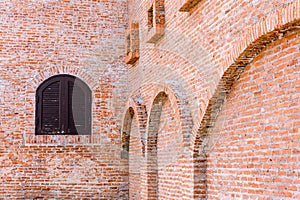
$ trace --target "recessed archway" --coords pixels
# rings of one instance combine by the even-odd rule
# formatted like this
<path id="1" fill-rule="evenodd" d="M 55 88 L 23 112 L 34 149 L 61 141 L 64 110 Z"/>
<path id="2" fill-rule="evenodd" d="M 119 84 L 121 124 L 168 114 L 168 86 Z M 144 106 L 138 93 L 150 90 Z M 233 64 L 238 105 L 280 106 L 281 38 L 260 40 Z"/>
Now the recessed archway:
<path id="1" fill-rule="evenodd" d="M 158 199 L 158 178 L 157 147 L 158 133 L 160 125 L 160 119 L 162 111 L 163 104 L 167 101 L 167 97 L 166 93 L 162 92 L 160 92 L 156 97 L 153 102 L 149 118 L 148 130 L 147 145 L 146 149 L 147 163 L 147 175 L 148 199 L 151 200 Z"/>

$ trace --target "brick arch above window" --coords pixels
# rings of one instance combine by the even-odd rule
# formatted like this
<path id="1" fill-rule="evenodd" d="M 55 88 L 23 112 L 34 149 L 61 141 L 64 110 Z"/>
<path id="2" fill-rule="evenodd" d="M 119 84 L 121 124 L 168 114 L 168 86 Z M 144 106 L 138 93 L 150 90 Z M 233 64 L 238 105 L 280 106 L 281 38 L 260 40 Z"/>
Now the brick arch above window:
<path id="1" fill-rule="evenodd" d="M 101 144 L 101 126 L 100 122 L 97 118 L 99 112 L 96 108 L 96 104 L 98 104 L 101 97 L 101 93 L 99 81 L 99 77 L 95 76 L 92 76 L 91 71 L 87 70 L 84 68 L 77 66 L 45 66 L 44 71 L 32 71 L 29 75 L 31 78 L 26 81 L 25 98 L 27 103 L 25 105 L 26 114 L 25 115 L 25 120 L 23 136 L 25 145 L 62 145 L 85 144 Z M 44 81 L 53 76 L 59 75 L 62 74 L 66 74 L 78 77 L 88 85 L 92 92 L 92 135 L 35 135 L 35 94 L 36 90 Z"/>
<path id="2" fill-rule="evenodd" d="M 78 77 L 79 78 L 86 83 L 93 92 L 99 88 L 99 77 L 92 76 L 91 73 L 83 68 L 74 66 L 68 66 L 70 67 L 62 66 L 47 66 L 44 71 L 36 71 L 36 72 L 32 74 L 32 78 L 28 81 L 27 85 L 29 85 L 36 88 L 45 80 L 53 76 L 63 74 L 67 74 Z"/>

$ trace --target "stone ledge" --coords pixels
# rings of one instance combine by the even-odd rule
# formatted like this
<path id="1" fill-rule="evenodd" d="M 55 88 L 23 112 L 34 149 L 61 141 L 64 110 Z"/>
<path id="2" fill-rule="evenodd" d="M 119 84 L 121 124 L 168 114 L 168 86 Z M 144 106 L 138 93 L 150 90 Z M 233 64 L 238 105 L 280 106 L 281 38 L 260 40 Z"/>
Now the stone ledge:
<path id="1" fill-rule="evenodd" d="M 148 31 L 146 35 L 146 39 L 147 43 L 156 43 L 164 34 L 164 27 L 156 26 L 153 27 Z"/>
<path id="2" fill-rule="evenodd" d="M 183 1 L 180 7 L 180 10 L 178 11 L 184 12 L 188 12 L 192 10 L 196 5 L 202 1 L 203 0 L 186 0 L 184 1 Z"/>

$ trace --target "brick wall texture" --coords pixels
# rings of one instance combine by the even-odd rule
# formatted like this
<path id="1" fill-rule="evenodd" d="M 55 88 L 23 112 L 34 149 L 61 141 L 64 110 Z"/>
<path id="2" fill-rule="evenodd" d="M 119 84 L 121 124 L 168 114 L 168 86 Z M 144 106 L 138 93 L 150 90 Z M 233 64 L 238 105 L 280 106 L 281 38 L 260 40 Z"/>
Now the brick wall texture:
<path id="1" fill-rule="evenodd" d="M 300 199 L 300 0 L 224 0 L 179 0 L 57 0 L 25 1 L 0 1 L 0 199 L 153 199 Z M 35 93 L 38 86 L 49 77 L 59 74 L 70 74 L 83 80 L 92 90 L 92 135 L 35 135 Z M 126 54 L 130 53 L 125 46 L 139 44 L 137 60 L 125 65 Z M 160 9 L 153 11 L 155 24 L 160 24 L 160 30 L 149 29 L 149 8 L 154 5 Z M 138 27 L 138 38 L 130 38 L 129 43 L 125 32 L 131 27 Z M 149 43 L 149 36 L 158 30 L 161 35 Z"/>

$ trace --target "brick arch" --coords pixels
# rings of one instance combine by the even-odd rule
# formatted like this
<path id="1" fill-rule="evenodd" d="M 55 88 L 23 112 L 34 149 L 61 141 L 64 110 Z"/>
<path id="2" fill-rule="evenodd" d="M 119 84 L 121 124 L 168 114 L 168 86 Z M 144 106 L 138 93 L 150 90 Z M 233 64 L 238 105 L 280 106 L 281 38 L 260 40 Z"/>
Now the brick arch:
<path id="1" fill-rule="evenodd" d="M 164 82 L 147 84 L 142 85 L 140 88 L 134 91 L 129 95 L 130 97 L 126 107 L 132 106 L 138 114 L 139 121 L 142 134 L 142 140 L 146 142 L 146 131 L 147 123 L 149 116 L 148 112 L 153 107 L 149 106 L 145 106 L 146 102 L 144 98 L 150 99 L 151 103 L 152 103 L 156 96 L 161 92 L 165 92 L 168 96 L 175 113 L 179 115 L 180 120 L 179 122 L 182 128 L 182 133 L 185 149 L 189 148 L 189 142 L 192 129 L 193 125 L 193 120 L 190 108 L 188 103 L 187 96 L 180 82 L 172 81 L 165 80 Z M 153 92 L 146 97 L 144 96 L 147 90 Z"/>
<path id="2" fill-rule="evenodd" d="M 123 116 L 124 121 L 123 122 L 123 127 L 125 122 L 125 121 L 128 110 L 131 108 L 133 112 L 136 117 L 135 119 L 138 126 L 139 132 L 141 136 L 140 141 L 141 139 L 142 150 L 143 156 L 145 153 L 145 143 L 147 119 L 147 113 L 146 106 L 139 100 L 143 99 L 139 96 L 134 97 L 136 98 L 129 98 L 123 114 L 124 118 Z"/>
<path id="3" fill-rule="evenodd" d="M 295 32 L 299 32 L 300 20 L 300 6 L 299 1 L 291 3 L 284 7 L 270 14 L 264 19 L 247 30 L 246 29 L 245 40 L 241 40 L 240 44 L 234 45 L 238 48 L 230 54 L 226 65 L 227 67 L 217 86 L 217 87 L 212 97 L 209 101 L 206 111 L 199 126 L 193 128 L 193 133 L 191 146 L 193 151 L 194 167 L 194 197 L 205 198 L 206 196 L 206 152 L 208 150 L 208 136 L 211 128 L 213 128 L 218 115 L 222 108 L 233 85 L 239 78 L 244 71 L 244 70 L 265 48 L 268 45 Z"/>
<path id="4" fill-rule="evenodd" d="M 166 81 L 163 83 L 154 83 L 147 85 L 143 86 L 146 91 L 151 88 L 152 94 L 147 97 L 150 99 L 152 104 L 149 106 L 150 114 L 148 115 L 147 126 L 148 131 L 147 133 L 148 137 L 146 141 L 147 141 L 147 145 L 146 149 L 148 150 L 153 148 L 153 146 L 156 147 L 157 137 L 158 130 L 152 128 L 152 122 L 158 123 L 156 127 L 159 127 L 160 120 L 160 116 L 162 113 L 162 108 L 165 102 L 168 100 L 170 104 L 172 111 L 178 118 L 178 123 L 181 129 L 181 135 L 180 133 L 182 148 L 184 148 L 180 150 L 180 155 L 177 157 L 178 161 L 177 165 L 181 168 L 184 163 L 182 160 L 185 153 L 189 148 L 188 144 L 190 132 L 193 125 L 193 122 L 185 94 L 182 89 L 180 84 L 170 81 Z M 151 174 L 155 177 L 155 173 L 153 174 L 157 169 L 152 168 L 146 164 L 146 168 L 148 166 L 146 176 Z M 150 163 L 155 163 L 156 155 L 150 155 Z M 152 187 L 153 196 L 157 195 L 157 188 Z M 147 153 L 146 158 L 149 164 L 149 158 Z M 153 142 L 149 147 L 149 141 Z M 147 185 L 152 184 L 148 182 Z M 143 89 L 139 90 L 143 92 Z M 147 196 L 151 199 L 152 197 Z"/>
<path id="5" fill-rule="evenodd" d="M 135 93 L 136 94 L 131 94 L 131 96 L 127 102 L 123 115 L 123 120 L 124 118 L 123 124 L 125 123 L 127 112 L 131 108 L 134 113 L 133 122 L 131 126 L 134 128 L 137 124 L 137 130 L 139 134 L 132 137 L 130 137 L 129 146 L 128 175 L 129 173 L 128 180 L 129 183 L 128 188 L 129 189 L 128 194 L 129 199 L 140 199 L 142 191 L 141 187 L 143 179 L 143 174 L 140 172 L 144 164 L 146 134 L 147 116 L 147 111 L 146 107 L 142 98 L 139 94 Z"/>
<path id="6" fill-rule="evenodd" d="M 160 124 L 160 120 L 163 106 L 166 101 L 168 97 L 166 93 L 164 92 L 160 92 L 155 98 L 151 107 L 151 110 L 149 115 L 148 126 L 148 130 L 147 145 L 146 150 L 147 164 L 147 195 L 150 200 L 159 198 L 158 197 L 158 164 L 157 159 L 158 161 L 157 150 L 157 144 L 159 128 Z"/>
<path id="7" fill-rule="evenodd" d="M 97 88 L 99 87 L 98 80 L 94 79 L 90 74 L 83 70 L 79 67 L 69 66 L 48 66 L 42 71 L 34 71 L 31 76 L 33 78 L 27 79 L 26 84 L 25 101 L 28 102 L 25 106 L 25 120 L 27 124 L 24 129 L 24 140 L 25 144 L 74 144 L 72 143 L 81 144 L 96 143 L 100 143 L 100 124 L 92 120 L 93 125 L 92 128 L 92 135 L 81 135 L 75 136 L 57 135 L 53 136 L 49 135 L 37 136 L 34 135 L 34 121 L 35 99 L 35 94 L 36 90 L 41 83 L 47 79 L 55 75 L 63 74 L 67 74 L 72 75 L 79 78 L 87 84 L 90 88 L 92 92 L 93 97 L 92 110 L 92 115 L 94 115 L 95 103 L 98 102 L 100 90 Z M 92 117 L 95 118 L 95 116 Z"/>
<path id="8" fill-rule="evenodd" d="M 135 113 L 132 107 L 129 107 L 126 111 L 124 118 L 123 123 L 121 134 L 121 149 L 122 147 L 121 158 L 123 158 L 128 159 L 129 155 L 129 148 L 130 138 L 131 128 L 133 120 Z"/>
<path id="9" fill-rule="evenodd" d="M 219 76 L 216 69 L 214 62 L 208 53 L 207 54 L 205 49 L 198 44 L 189 40 L 187 36 L 171 33 L 172 36 L 180 38 L 182 36 L 186 42 L 185 46 L 194 52 L 187 51 L 178 47 L 177 43 L 168 44 L 168 43 L 153 47 L 143 47 L 143 51 L 145 51 L 145 56 L 151 56 L 153 58 L 151 68 L 147 67 L 148 63 L 140 63 L 144 68 L 144 72 L 152 73 L 152 69 L 164 70 L 160 77 L 160 73 L 155 74 L 156 83 L 151 82 L 148 84 L 163 85 L 171 85 L 170 89 L 175 91 L 175 93 L 181 93 L 181 90 L 184 91 L 184 98 L 188 102 L 194 123 L 201 121 L 201 119 L 206 107 L 206 102 L 202 99 L 209 99 L 212 95 Z M 174 81 L 165 81 L 165 77 L 164 74 L 168 74 L 169 79 Z M 163 58 L 167 58 L 169 61 L 165 62 Z M 192 73 L 184 73 L 183 70 Z"/>
<path id="10" fill-rule="evenodd" d="M 213 127 L 216 118 L 233 84 L 239 77 L 249 63 L 251 63 L 254 58 L 262 52 L 267 45 L 283 37 L 293 31 L 299 29 L 300 21 L 300 5 L 299 0 L 288 4 L 280 9 L 268 14 L 265 18 L 244 31 L 237 44 L 232 44 L 233 49 L 230 52 L 226 60 L 223 64 L 225 67 L 225 71 L 219 80 L 216 88 L 211 98 L 206 103 L 206 110 L 201 120 L 196 122 L 193 128 L 190 142 L 191 149 L 195 149 L 194 145 L 197 143 L 201 143 L 206 138 L 209 128 Z"/>
<path id="11" fill-rule="evenodd" d="M 183 145 L 187 148 L 189 147 L 190 134 L 193 126 L 193 122 L 189 106 L 188 107 L 187 97 L 180 83 L 170 81 L 166 81 L 163 83 L 154 83 L 150 85 L 153 89 L 153 93 L 151 97 L 150 98 L 151 100 L 156 98 L 159 93 L 164 92 L 168 97 L 174 110 L 174 113 L 177 113 L 179 117 L 180 121 L 180 125 L 182 128 Z M 152 105 L 149 109 L 150 110 L 152 109 Z M 150 116 L 149 114 L 148 119 Z"/>
<path id="12" fill-rule="evenodd" d="M 136 193 L 139 189 L 139 183 L 133 182 L 140 178 L 140 174 L 137 174 L 137 170 L 140 168 L 136 160 L 139 160 L 137 153 L 135 152 L 137 151 L 141 149 L 136 147 L 132 146 L 132 144 L 136 137 L 132 132 L 134 128 L 133 126 L 137 124 L 137 121 L 133 119 L 137 119 L 137 118 L 134 111 L 132 107 L 130 107 L 126 110 L 125 114 L 122 127 L 121 136 L 121 159 L 122 159 L 126 160 L 124 162 L 126 166 L 127 181 L 128 185 L 126 189 L 126 195 L 128 199 L 134 194 L 136 197 Z M 134 181 L 129 180 L 133 178 Z"/>
<path id="13" fill-rule="evenodd" d="M 80 67 L 75 67 L 69 66 L 71 67 L 59 66 L 51 66 L 53 67 L 48 67 L 43 71 L 36 71 L 36 73 L 34 74 L 32 79 L 31 79 L 26 82 L 32 86 L 30 87 L 34 87 L 36 88 L 45 80 L 51 77 L 52 76 L 62 74 L 68 74 L 73 75 L 79 78 L 85 82 L 90 87 L 92 91 L 94 91 L 99 87 L 99 83 L 98 79 L 96 79 L 84 70 L 81 70 Z"/>

